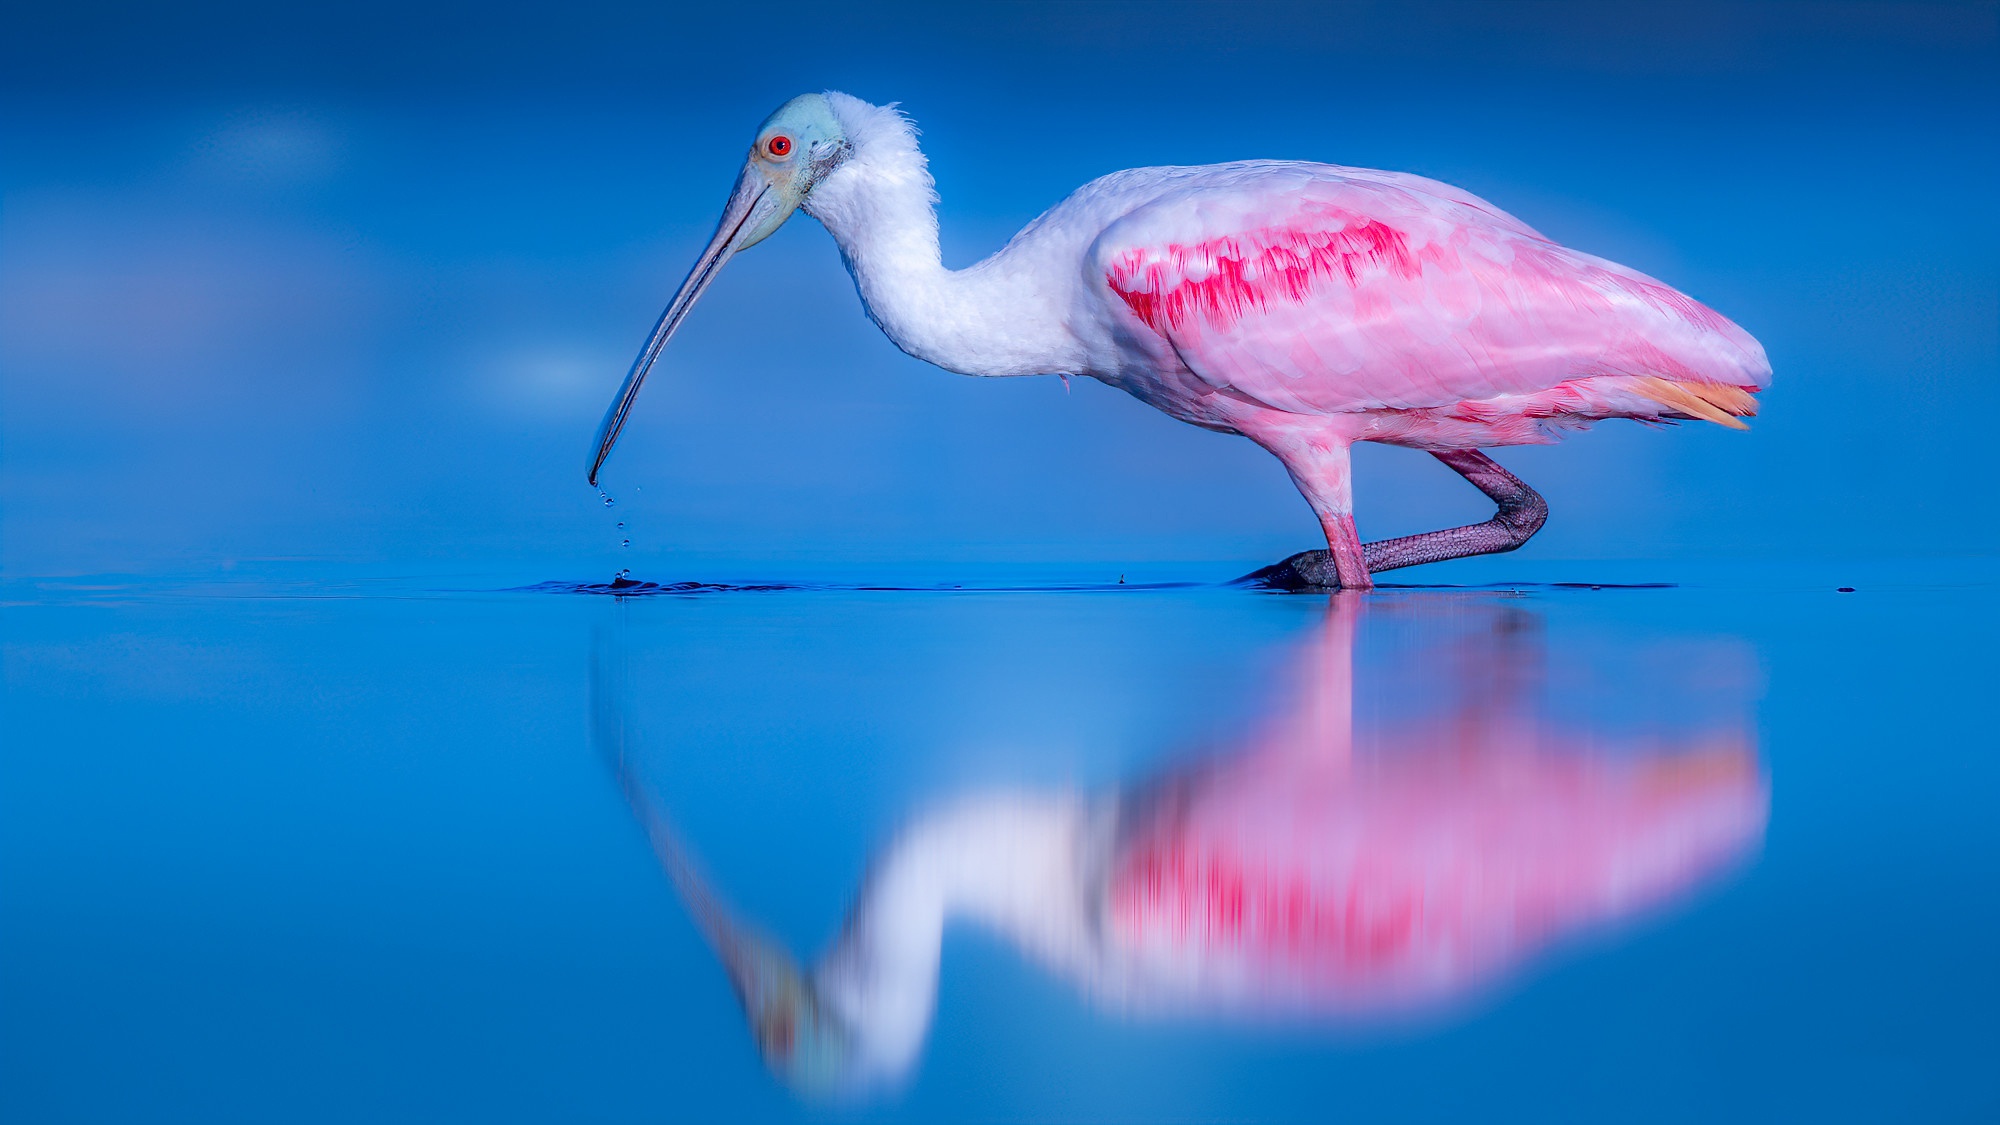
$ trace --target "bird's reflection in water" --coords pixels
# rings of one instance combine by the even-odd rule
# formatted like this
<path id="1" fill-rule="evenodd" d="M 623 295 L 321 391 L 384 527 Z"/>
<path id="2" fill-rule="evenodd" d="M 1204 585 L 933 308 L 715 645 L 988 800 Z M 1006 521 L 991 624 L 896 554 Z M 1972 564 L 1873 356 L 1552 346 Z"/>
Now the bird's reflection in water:
<path id="1" fill-rule="evenodd" d="M 920 811 L 877 857 L 837 941 L 810 969 L 728 910 L 695 871 L 662 806 L 625 759 L 616 690 L 598 680 L 597 738 L 665 868 L 733 981 L 767 1064 L 802 1093 L 850 1094 L 893 1085 L 913 1069 L 933 1014 L 944 926 L 956 919 L 991 929 L 1104 1005 L 1122 1013 L 1358 1023 L 1438 1010 L 1481 993 L 1564 939 L 1687 895 L 1757 847 L 1767 816 L 1767 788 L 1744 708 L 1632 729 L 1550 716 L 1543 676 L 1546 648 L 1540 617 L 1518 606 L 1483 598 L 1375 602 L 1338 594 L 1289 661 L 1292 690 L 1242 740 L 1107 793 L 1004 791 L 972 794 Z M 1361 688 L 1427 685 L 1431 703 L 1379 721 L 1355 720 L 1354 640 L 1362 617 L 1446 620 L 1445 640 L 1368 669 Z M 1730 666 L 1729 652 L 1680 651 L 1678 664 Z M 1699 693 L 1712 706 L 1719 692 L 1712 681 Z"/>

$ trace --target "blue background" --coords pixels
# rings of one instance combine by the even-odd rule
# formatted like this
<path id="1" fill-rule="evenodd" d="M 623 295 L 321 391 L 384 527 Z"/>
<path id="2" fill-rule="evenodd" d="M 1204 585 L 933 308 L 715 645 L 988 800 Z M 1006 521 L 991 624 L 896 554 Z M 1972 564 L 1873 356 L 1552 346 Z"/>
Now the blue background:
<path id="1" fill-rule="evenodd" d="M 2000 4 L 778 5 L 0 5 L 0 1118 L 12 1121 L 862 1119 L 1983 1120 L 1995 1117 L 2000 875 L 1991 692 L 2000 529 L 1988 453 L 2000 364 Z M 1756 749 L 1772 795 L 1762 852 L 1655 913 L 1549 951 L 1448 1019 L 1349 1032 L 1121 1018 L 976 928 L 952 929 L 926 1057 L 901 1096 L 831 1113 L 793 1099 L 762 1070 L 728 985 L 654 861 L 589 740 L 593 669 L 606 651 L 632 669 L 631 728 L 646 774 L 721 888 L 801 955 L 824 946 L 883 841 L 936 801 L 999 787 L 1117 792 L 1257 726 L 1327 602 L 1214 588 L 892 592 L 820 589 L 617 600 L 495 588 L 609 576 L 997 583 L 1223 578 L 1314 543 L 1315 523 L 1274 460 L 1086 381 L 960 379 L 901 356 L 866 320 L 825 234 L 803 219 L 733 263 L 672 345 L 607 470 L 613 508 L 582 482 L 591 433 L 641 339 L 708 233 L 754 126 L 782 99 L 825 86 L 907 106 L 934 160 L 948 264 L 969 264 L 1083 181 L 1131 165 L 1282 155 L 1415 171 L 1469 187 L 1561 240 L 1654 274 L 1719 308 L 1766 343 L 1778 375 L 1751 433 L 1610 424 L 1560 445 L 1499 454 L 1551 500 L 1550 526 L 1517 555 L 1413 571 L 1412 582 L 1522 584 L 1372 594 L 1356 652 L 1357 715 L 1411 718 L 1492 667 L 1492 644 L 1417 659 L 1413 633 L 1517 614 L 1551 669 L 1534 707 L 1571 732 L 1683 731 L 1724 710 Z M 1482 517 L 1481 498 L 1421 454 L 1363 447 L 1358 519 L 1371 538 Z"/>
<path id="2" fill-rule="evenodd" d="M 215 573 L 248 563 L 522 569 L 537 577 L 597 577 L 620 565 L 660 578 L 1045 560 L 1089 572 L 1156 566 L 1178 577 L 1215 576 L 1313 545 L 1317 528 L 1275 462 L 1243 441 L 1186 428 L 1094 382 L 961 379 L 902 356 L 867 322 L 825 233 L 803 218 L 731 266 L 667 353 L 607 471 L 612 513 L 581 480 L 590 435 L 645 331 L 707 235 L 751 130 L 784 97 L 827 86 L 906 107 L 920 123 L 939 183 L 946 263 L 968 265 L 1083 181 L 1126 166 L 1273 156 L 1410 170 L 1469 187 L 1560 240 L 1664 278 L 1738 320 L 1768 347 L 1778 378 L 1752 434 L 1611 424 L 1559 446 L 1501 453 L 1550 499 L 1554 518 L 1523 559 L 1866 559 L 1991 554 L 2000 542 L 1987 456 L 2000 347 L 1995 5 L 1933 5 L 631 5 L 123 5 L 10 5 L 0 43 L 0 500 L 6 512 L 0 566 L 12 574 Z M 1481 498 L 1419 454 L 1368 447 L 1360 457 L 1359 519 L 1368 538 L 1479 517 Z"/>

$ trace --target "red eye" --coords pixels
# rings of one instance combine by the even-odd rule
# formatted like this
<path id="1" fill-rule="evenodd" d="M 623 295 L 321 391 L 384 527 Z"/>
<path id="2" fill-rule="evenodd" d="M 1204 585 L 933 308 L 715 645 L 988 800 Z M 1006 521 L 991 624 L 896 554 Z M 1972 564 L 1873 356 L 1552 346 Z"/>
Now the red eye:
<path id="1" fill-rule="evenodd" d="M 769 139 L 766 146 L 768 153 L 775 157 L 782 157 L 788 154 L 792 148 L 792 141 L 787 136 L 779 135 Z"/>

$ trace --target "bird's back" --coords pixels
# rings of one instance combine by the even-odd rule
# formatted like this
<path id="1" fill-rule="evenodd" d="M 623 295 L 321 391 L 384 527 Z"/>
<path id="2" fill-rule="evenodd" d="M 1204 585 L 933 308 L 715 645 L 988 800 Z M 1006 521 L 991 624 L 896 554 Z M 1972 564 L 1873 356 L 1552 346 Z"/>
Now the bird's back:
<path id="1" fill-rule="evenodd" d="M 1163 340 L 1200 380 L 1280 410 L 1299 413 L 1432 410 L 1562 392 L 1593 379 L 1615 389 L 1635 379 L 1718 388 L 1742 398 L 1767 384 L 1770 370 L 1761 347 L 1743 330 L 1699 302 L 1644 274 L 1554 243 L 1514 217 L 1468 192 L 1417 176 L 1300 162 L 1247 162 L 1199 167 L 1136 169 L 1094 181 L 1022 233 L 1021 240 L 1070 240 L 1091 231 L 1084 284 L 1117 331 Z"/>

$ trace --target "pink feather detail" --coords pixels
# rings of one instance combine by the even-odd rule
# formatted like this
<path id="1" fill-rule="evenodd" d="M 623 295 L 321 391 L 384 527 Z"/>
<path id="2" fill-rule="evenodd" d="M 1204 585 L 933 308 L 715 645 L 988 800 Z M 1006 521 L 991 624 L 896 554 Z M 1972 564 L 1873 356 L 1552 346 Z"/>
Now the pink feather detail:
<path id="1" fill-rule="evenodd" d="M 1411 279 L 1422 271 L 1404 233 L 1378 220 L 1330 208 L 1318 208 L 1302 216 L 1314 223 L 1209 240 L 1192 246 L 1169 245 L 1160 253 L 1130 250 L 1112 265 L 1110 285 L 1135 314 L 1158 332 L 1185 327 L 1198 315 L 1217 328 L 1229 328 L 1249 309 L 1263 310 L 1273 298 L 1302 303 L 1319 280 L 1337 278 L 1354 287 L 1365 273 L 1383 269 Z"/>
<path id="2" fill-rule="evenodd" d="M 1288 416 L 1369 415 L 1374 421 L 1347 425 L 1352 437 L 1440 448 L 1552 441 L 1559 431 L 1607 417 L 1697 417 L 1727 425 L 1755 409 L 1750 396 L 1767 385 L 1770 366 L 1756 340 L 1707 306 L 1641 273 L 1555 244 L 1530 228 L 1418 181 L 1379 174 L 1329 176 L 1302 182 L 1273 173 L 1202 198 L 1197 207 L 1175 197 L 1139 209 L 1108 230 L 1095 259 L 1108 297 L 1169 343 L 1174 358 L 1210 389 Z M 1171 413 L 1180 400 L 1167 393 L 1160 398 Z M 1241 433 L 1246 417 L 1227 419 Z"/>
<path id="3" fill-rule="evenodd" d="M 1411 281 L 1420 277 L 1426 261 L 1450 268 L 1457 260 L 1426 244 L 1413 251 L 1408 235 L 1378 220 L 1330 208 L 1312 208 L 1303 213 L 1300 224 L 1208 240 L 1191 246 L 1171 244 L 1158 251 L 1132 249 L 1111 265 L 1110 286 L 1141 320 L 1160 333 L 1188 327 L 1198 315 L 1216 329 L 1230 329 L 1246 310 L 1265 310 L 1274 298 L 1302 304 L 1321 279 L 1337 279 L 1358 288 L 1367 273 L 1380 271 Z M 1707 306 L 1663 284 L 1567 260 L 1552 243 L 1544 254 L 1525 244 L 1513 248 L 1517 267 L 1551 289 L 1559 290 L 1576 307 L 1602 306 L 1613 294 L 1640 301 L 1700 329 L 1725 332 L 1734 326 Z"/>

